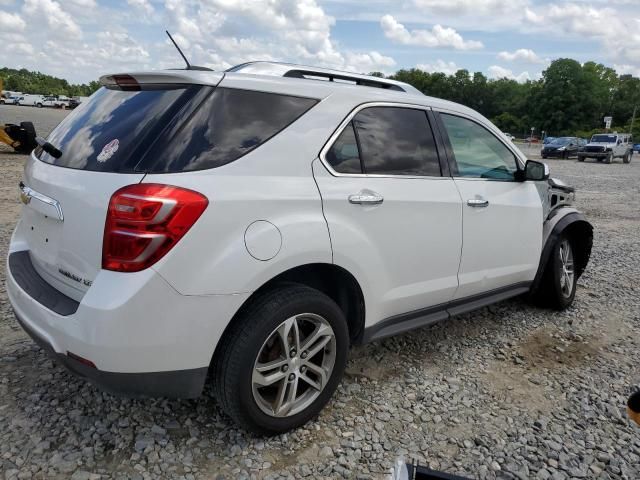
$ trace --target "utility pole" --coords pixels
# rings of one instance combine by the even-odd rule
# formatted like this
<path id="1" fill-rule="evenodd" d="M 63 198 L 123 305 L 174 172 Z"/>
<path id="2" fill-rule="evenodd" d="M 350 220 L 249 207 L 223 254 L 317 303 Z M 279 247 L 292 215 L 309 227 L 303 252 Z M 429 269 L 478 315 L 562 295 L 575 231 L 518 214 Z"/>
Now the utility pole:
<path id="1" fill-rule="evenodd" d="M 635 105 L 632 117 L 630 131 L 629 133 L 633 133 L 633 129 L 636 115 L 637 107 Z"/>

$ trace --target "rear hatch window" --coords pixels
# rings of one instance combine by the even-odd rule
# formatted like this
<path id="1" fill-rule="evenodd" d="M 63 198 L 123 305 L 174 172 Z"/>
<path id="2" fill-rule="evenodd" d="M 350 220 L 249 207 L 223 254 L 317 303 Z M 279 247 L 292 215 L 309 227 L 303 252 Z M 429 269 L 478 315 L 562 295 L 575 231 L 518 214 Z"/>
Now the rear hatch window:
<path id="1" fill-rule="evenodd" d="M 230 163 L 256 148 L 292 123 L 318 102 L 314 99 L 262 92 L 194 85 L 143 85 L 139 91 L 125 91 L 115 88 L 103 87 L 67 117 L 48 137 L 48 141 L 63 153 L 58 159 L 38 147 L 35 152 L 37 158 L 47 163 L 62 167 L 93 171 L 121 173 L 172 173 L 213 168 Z"/>

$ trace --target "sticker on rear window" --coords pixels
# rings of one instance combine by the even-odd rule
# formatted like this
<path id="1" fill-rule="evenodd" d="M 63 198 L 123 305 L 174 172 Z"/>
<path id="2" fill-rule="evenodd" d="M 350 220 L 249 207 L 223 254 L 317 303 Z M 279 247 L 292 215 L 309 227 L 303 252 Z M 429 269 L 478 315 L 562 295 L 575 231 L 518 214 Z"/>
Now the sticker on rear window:
<path id="1" fill-rule="evenodd" d="M 119 148 L 119 139 L 114 139 L 105 145 L 100 153 L 97 157 L 97 161 L 103 163 L 110 159 L 113 155 Z"/>

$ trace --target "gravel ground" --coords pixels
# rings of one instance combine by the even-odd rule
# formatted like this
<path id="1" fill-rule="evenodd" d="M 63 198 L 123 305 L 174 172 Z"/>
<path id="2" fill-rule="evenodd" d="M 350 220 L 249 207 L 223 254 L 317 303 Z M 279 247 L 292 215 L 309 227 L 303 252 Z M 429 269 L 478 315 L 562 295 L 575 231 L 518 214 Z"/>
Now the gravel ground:
<path id="1" fill-rule="evenodd" d="M 38 349 L 16 325 L 3 284 L 0 288 L 0 472 L 7 478 L 179 478 L 218 479 L 263 478 L 384 478 L 395 458 L 413 459 L 437 469 L 474 478 L 528 479 L 608 478 L 640 479 L 640 430 L 625 418 L 625 399 L 640 380 L 640 343 L 636 333 L 640 325 L 640 213 L 636 202 L 640 193 L 640 158 L 628 165 L 549 161 L 553 174 L 578 188 L 577 203 L 594 224 L 596 235 L 591 263 L 579 283 L 575 304 L 569 311 L 558 313 L 531 307 L 522 300 L 513 300 L 434 326 L 353 350 L 346 377 L 333 400 L 316 421 L 297 431 L 272 438 L 257 438 L 239 430 L 220 412 L 209 388 L 200 399 L 189 401 L 149 400 L 137 401 L 113 397 L 70 375 Z M 0 152 L 0 203 L 0 257 L 4 259 L 10 234 L 19 212 L 16 189 L 25 157 Z"/>

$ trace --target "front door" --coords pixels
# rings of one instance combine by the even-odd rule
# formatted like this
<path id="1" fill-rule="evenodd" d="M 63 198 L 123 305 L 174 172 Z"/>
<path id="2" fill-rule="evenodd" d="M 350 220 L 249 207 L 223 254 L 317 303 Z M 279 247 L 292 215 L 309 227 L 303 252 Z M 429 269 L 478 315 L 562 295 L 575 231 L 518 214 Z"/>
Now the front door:
<path id="1" fill-rule="evenodd" d="M 313 170 L 322 198 L 324 213 L 329 227 L 335 263 L 353 273 L 360 282 L 365 296 L 367 326 L 386 318 L 450 301 L 458 286 L 457 275 L 462 244 L 461 216 L 462 212 L 461 199 L 452 178 L 442 176 L 434 138 L 425 109 L 384 105 L 362 108 L 345 124 L 334 140 L 314 163 Z"/>
<path id="2" fill-rule="evenodd" d="M 463 245 L 461 262 L 458 276 L 460 284 L 454 299 L 460 299 L 533 280 L 536 274 L 541 253 L 543 217 L 542 204 L 535 182 L 520 182 L 515 180 L 514 175 L 518 167 L 515 153 L 487 128 L 475 120 L 457 114 L 441 112 L 439 116 L 450 145 L 452 173 L 463 202 Z"/>

